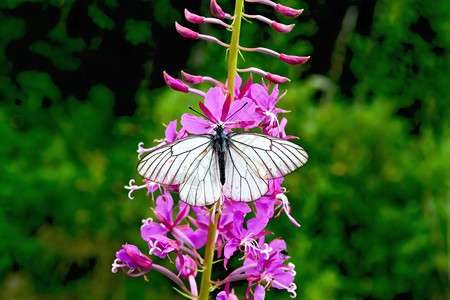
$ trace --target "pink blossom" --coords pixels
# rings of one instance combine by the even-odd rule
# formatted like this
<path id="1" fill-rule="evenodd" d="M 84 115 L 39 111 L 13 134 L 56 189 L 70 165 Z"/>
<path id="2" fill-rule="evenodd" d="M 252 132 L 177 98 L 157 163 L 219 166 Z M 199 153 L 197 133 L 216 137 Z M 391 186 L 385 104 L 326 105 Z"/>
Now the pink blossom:
<path id="1" fill-rule="evenodd" d="M 212 133 L 217 124 L 222 124 L 228 132 L 230 132 L 229 128 L 252 128 L 258 125 L 256 122 L 259 118 L 255 113 L 255 107 L 251 99 L 247 98 L 237 101 L 235 101 L 230 105 L 223 92 L 220 88 L 215 87 L 210 89 L 205 96 L 204 103 L 200 102 L 199 107 L 208 119 L 208 121 L 201 117 L 194 116 L 191 114 L 183 114 L 181 118 L 181 122 L 185 130 L 193 134 L 197 134 Z"/>

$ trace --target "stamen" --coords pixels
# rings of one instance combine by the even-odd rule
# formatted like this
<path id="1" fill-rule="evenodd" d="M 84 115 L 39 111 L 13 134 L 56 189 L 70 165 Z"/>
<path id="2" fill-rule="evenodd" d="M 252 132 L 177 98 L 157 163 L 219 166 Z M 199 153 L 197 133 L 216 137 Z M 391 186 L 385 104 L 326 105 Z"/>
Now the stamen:
<path id="1" fill-rule="evenodd" d="M 121 262 L 119 258 L 118 260 L 117 257 L 112 264 L 112 270 L 111 268 L 112 273 L 117 273 L 119 267 L 120 268 L 124 267 L 127 265 L 124 263 L 119 263 Z"/>

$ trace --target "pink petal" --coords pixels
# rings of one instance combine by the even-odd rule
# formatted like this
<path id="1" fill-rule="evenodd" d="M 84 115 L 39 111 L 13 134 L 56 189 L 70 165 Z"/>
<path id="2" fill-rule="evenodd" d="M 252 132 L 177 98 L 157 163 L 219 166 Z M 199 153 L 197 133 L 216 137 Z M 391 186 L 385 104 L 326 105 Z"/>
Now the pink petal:
<path id="1" fill-rule="evenodd" d="M 230 121 L 233 120 L 243 121 L 252 120 L 254 119 L 254 113 L 255 107 L 253 102 L 248 98 L 243 99 L 238 101 L 234 101 L 231 105 L 230 109 L 229 116 L 233 115 L 234 116 L 230 118 Z"/>
<path id="2" fill-rule="evenodd" d="M 210 133 L 213 126 L 213 124 L 206 120 L 201 117 L 197 117 L 190 114 L 183 114 L 181 117 L 180 123 L 182 124 L 185 130 L 192 134 L 199 134 Z"/>
<path id="3" fill-rule="evenodd" d="M 177 128 L 177 120 L 174 120 L 173 122 L 172 120 L 166 128 L 165 132 L 166 140 L 169 142 L 173 142 L 175 139 L 177 135 L 176 126 Z"/>
<path id="4" fill-rule="evenodd" d="M 218 122 L 214 116 L 206 106 L 201 102 L 199 102 L 199 106 L 202 111 L 206 117 L 206 118 L 210 120 L 211 122 L 216 123 Z"/>
<path id="5" fill-rule="evenodd" d="M 251 96 L 254 101 L 255 101 L 256 105 L 261 106 L 267 109 L 270 109 L 270 99 L 267 91 L 262 85 L 258 84 L 253 84 L 251 90 Z"/>
<path id="6" fill-rule="evenodd" d="M 214 87 L 209 89 L 205 97 L 204 102 L 205 105 L 209 110 L 214 117 L 211 121 L 217 122 L 221 120 L 223 107 L 226 99 L 224 94 L 220 88 L 218 87 Z"/>
<path id="7" fill-rule="evenodd" d="M 251 73 L 247 82 L 246 82 L 240 90 L 239 96 L 238 98 L 240 99 L 244 97 L 252 85 L 252 77 Z"/>
<path id="8" fill-rule="evenodd" d="M 264 300 L 265 298 L 265 290 L 259 283 L 255 289 L 254 296 L 254 300 Z"/>

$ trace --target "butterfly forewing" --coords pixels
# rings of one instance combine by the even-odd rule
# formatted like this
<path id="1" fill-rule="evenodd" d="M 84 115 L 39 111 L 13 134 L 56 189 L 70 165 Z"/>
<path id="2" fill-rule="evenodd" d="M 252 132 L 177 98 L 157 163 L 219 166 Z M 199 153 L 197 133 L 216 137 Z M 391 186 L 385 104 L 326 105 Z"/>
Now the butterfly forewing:
<path id="1" fill-rule="evenodd" d="M 179 185 L 185 181 L 188 171 L 194 165 L 206 154 L 207 150 L 211 143 L 211 135 L 198 135 L 188 137 L 163 146 L 147 154 L 138 164 L 137 169 L 139 175 L 154 182 L 167 185 Z"/>
<path id="2" fill-rule="evenodd" d="M 258 172 L 259 177 L 265 180 L 279 178 L 292 172 L 305 164 L 308 159 L 308 155 L 303 148 L 292 142 L 283 139 L 262 134 L 252 133 L 236 133 L 230 135 L 230 142 L 236 150 L 236 152 L 241 154 L 247 160 L 251 161 L 253 165 Z"/>

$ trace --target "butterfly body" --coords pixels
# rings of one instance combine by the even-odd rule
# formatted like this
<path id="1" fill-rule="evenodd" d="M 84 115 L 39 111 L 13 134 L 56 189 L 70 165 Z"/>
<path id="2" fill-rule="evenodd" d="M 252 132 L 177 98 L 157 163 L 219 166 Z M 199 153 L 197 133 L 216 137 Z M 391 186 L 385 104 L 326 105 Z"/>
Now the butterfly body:
<path id="1" fill-rule="evenodd" d="M 180 200 L 194 206 L 201 206 L 213 204 L 223 196 L 228 199 L 240 202 L 249 202 L 259 199 L 267 193 L 269 188 L 268 180 L 283 177 L 304 165 L 308 159 L 308 155 L 304 149 L 296 144 L 287 140 L 263 134 L 248 132 L 226 133 L 222 125 L 218 124 L 213 135 L 209 134 L 193 135 L 177 140 L 148 153 L 138 164 L 137 171 L 142 177 L 163 185 L 179 185 Z"/>
<path id="2" fill-rule="evenodd" d="M 220 180 L 221 184 L 224 185 L 226 181 L 225 172 L 225 166 L 226 168 L 225 159 L 225 153 L 229 146 L 229 138 L 230 140 L 229 134 L 224 132 L 223 126 L 219 125 L 215 128 L 215 133 L 213 136 L 213 142 L 212 140 L 213 149 L 217 152 L 219 170 Z"/>

